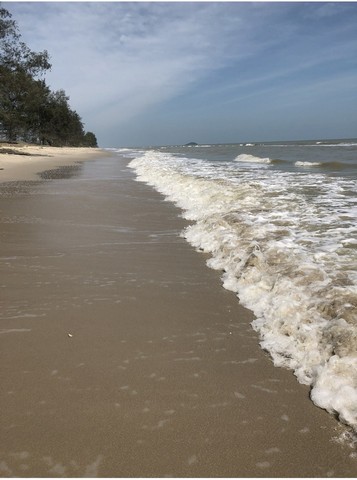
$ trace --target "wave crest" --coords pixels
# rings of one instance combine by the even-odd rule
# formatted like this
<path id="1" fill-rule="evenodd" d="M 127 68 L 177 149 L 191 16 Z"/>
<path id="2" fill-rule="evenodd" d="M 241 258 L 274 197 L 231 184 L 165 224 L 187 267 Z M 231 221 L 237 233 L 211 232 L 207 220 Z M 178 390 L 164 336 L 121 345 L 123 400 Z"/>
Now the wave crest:
<path id="1" fill-rule="evenodd" d="M 320 162 L 316 162 L 302 161 L 297 161 L 296 163 L 295 161 L 295 166 L 300 167 L 318 167 L 322 165 Z"/>
<path id="2" fill-rule="evenodd" d="M 251 163 L 270 164 L 272 163 L 271 159 L 267 157 L 265 158 L 263 158 L 255 156 L 248 154 L 241 154 L 237 156 L 234 161 L 238 162 Z"/>

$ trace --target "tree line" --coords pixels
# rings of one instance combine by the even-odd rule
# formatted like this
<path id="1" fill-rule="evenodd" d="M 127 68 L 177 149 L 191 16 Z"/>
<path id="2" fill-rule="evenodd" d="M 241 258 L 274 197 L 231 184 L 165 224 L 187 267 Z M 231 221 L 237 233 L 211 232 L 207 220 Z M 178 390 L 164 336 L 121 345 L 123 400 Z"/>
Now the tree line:
<path id="1" fill-rule="evenodd" d="M 17 24 L 13 19 L 11 13 L 0 5 L 0 134 L 3 139 L 11 143 L 19 141 L 55 146 L 80 146 L 97 147 L 97 142 L 94 132 L 85 132 L 81 117 L 69 106 L 69 98 L 63 90 L 52 92 L 44 80 L 44 75 L 51 67 L 48 51 L 34 52 L 22 41 Z"/>

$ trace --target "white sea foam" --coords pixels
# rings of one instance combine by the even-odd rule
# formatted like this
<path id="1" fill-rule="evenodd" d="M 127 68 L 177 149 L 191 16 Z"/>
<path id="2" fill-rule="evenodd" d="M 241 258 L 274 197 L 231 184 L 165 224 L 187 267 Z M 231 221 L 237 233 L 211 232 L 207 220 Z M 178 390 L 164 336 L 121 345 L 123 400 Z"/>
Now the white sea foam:
<path id="1" fill-rule="evenodd" d="M 275 365 L 292 369 L 299 381 L 312 386 L 311 397 L 315 404 L 339 416 L 340 420 L 350 425 L 357 431 L 357 281 L 355 269 L 356 249 L 347 240 L 357 236 L 357 213 L 354 206 L 355 198 L 349 193 L 357 191 L 356 182 L 351 179 L 333 179 L 321 174 L 296 173 L 253 168 L 247 165 L 234 170 L 234 164 L 221 166 L 198 160 L 190 160 L 151 150 L 133 160 L 130 165 L 136 172 L 138 180 L 150 184 L 183 209 L 185 217 L 193 222 L 182 234 L 192 245 L 212 255 L 207 263 L 212 268 L 224 271 L 222 279 L 224 287 L 237 293 L 241 303 L 252 310 L 257 318 L 251 324 L 260 334 L 262 347 L 270 352 Z"/>

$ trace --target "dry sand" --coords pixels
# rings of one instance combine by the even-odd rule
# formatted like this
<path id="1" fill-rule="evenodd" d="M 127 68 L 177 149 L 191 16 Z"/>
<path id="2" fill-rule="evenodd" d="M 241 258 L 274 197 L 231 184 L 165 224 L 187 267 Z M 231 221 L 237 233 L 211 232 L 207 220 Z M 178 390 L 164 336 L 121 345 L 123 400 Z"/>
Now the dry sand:
<path id="1" fill-rule="evenodd" d="M 98 149 L 92 148 L 58 147 L 39 146 L 33 145 L 21 144 L 17 145 L 2 143 L 0 146 L 0 182 L 8 181 L 29 180 L 34 180 L 38 179 L 38 173 L 43 171 L 61 166 L 75 165 L 77 162 L 95 158 L 106 153 Z M 10 150 L 19 154 L 2 153 Z"/>
<path id="2" fill-rule="evenodd" d="M 178 234 L 186 224 L 175 207 L 146 185 L 134 181 L 125 159 L 104 157 L 96 162 L 84 162 L 72 178 L 40 182 L 16 182 L 0 185 L 2 251 L 0 261 L 1 321 L 0 474 L 4 476 L 31 477 L 45 476 L 158 477 L 299 477 L 357 476 L 357 465 L 353 450 L 333 441 L 343 430 L 332 416 L 314 406 L 310 400 L 308 388 L 298 384 L 290 372 L 273 367 L 269 357 L 259 348 L 257 336 L 250 326 L 252 314 L 241 307 L 234 294 L 222 289 L 218 272 L 206 268 L 204 255 L 196 252 Z"/>

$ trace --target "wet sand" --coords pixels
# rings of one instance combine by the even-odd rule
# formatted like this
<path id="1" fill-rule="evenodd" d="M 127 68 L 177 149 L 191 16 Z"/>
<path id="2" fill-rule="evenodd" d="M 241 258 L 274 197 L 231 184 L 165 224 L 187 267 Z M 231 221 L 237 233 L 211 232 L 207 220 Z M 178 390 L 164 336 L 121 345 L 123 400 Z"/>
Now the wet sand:
<path id="1" fill-rule="evenodd" d="M 1 320 L 0 475 L 22 477 L 90 476 L 111 477 L 356 477 L 357 461 L 351 448 L 333 441 L 345 430 L 332 416 L 314 406 L 309 399 L 309 388 L 298 384 L 291 372 L 274 367 L 267 354 L 259 348 L 257 335 L 250 327 L 252 314 L 240 306 L 234 294 L 221 288 L 220 273 L 206 267 L 204 254 L 198 253 L 178 235 L 187 223 L 179 215 L 180 211 L 148 186 L 135 181 L 126 159 L 108 157 L 84 163 L 78 169 L 62 172 L 64 177 L 45 181 L 15 182 L 0 185 L 1 259 L 0 266 Z"/>

